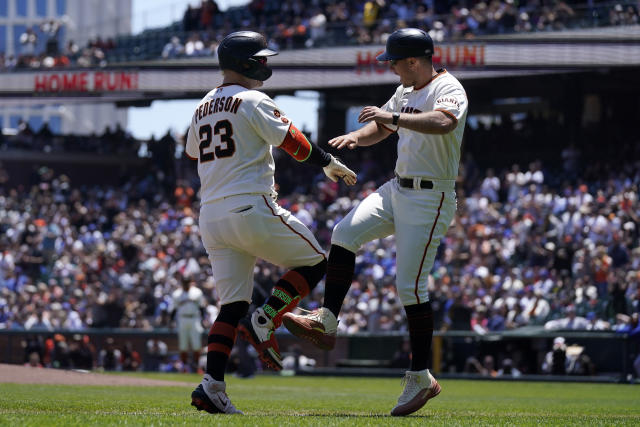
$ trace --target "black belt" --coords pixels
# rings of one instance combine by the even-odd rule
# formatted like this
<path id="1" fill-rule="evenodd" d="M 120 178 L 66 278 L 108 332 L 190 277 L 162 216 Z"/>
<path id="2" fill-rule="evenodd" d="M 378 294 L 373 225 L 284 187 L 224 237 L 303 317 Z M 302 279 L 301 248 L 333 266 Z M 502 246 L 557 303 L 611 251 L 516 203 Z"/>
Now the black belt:
<path id="1" fill-rule="evenodd" d="M 399 185 L 404 188 L 414 189 L 414 182 L 413 178 L 403 178 L 396 175 L 397 181 Z M 433 181 L 428 180 L 420 178 L 419 187 L 422 189 L 433 189 L 434 185 Z"/>

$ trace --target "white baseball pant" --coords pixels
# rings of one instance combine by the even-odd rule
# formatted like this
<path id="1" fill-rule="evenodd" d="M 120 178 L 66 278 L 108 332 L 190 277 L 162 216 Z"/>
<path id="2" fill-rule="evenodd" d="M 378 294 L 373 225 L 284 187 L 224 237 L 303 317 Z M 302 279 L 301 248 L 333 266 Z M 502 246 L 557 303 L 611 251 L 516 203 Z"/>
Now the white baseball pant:
<path id="1" fill-rule="evenodd" d="M 194 351 L 202 349 L 202 338 L 203 328 L 199 316 L 192 317 L 178 317 L 178 331 L 179 351 Z"/>
<path id="2" fill-rule="evenodd" d="M 335 226 L 332 237 L 332 244 L 341 246 L 355 253 L 364 243 L 394 234 L 396 239 L 396 285 L 399 297 L 404 305 L 420 304 L 429 300 L 427 285 L 429 273 L 433 265 L 438 246 L 454 217 L 456 208 L 456 196 L 451 183 L 436 183 L 434 190 L 401 188 L 395 178 L 382 185 L 377 191 L 368 196 L 341 221 Z"/>
<path id="3" fill-rule="evenodd" d="M 316 265 L 325 258 L 324 252 L 313 235 L 302 222 L 297 219 L 287 210 L 281 207 L 269 196 L 257 194 L 245 194 L 225 198 L 201 206 L 200 215 L 200 232 L 212 266 L 214 281 L 221 304 L 243 301 L 251 302 L 255 261 L 258 257 L 276 265 L 289 269 L 297 267 Z"/>

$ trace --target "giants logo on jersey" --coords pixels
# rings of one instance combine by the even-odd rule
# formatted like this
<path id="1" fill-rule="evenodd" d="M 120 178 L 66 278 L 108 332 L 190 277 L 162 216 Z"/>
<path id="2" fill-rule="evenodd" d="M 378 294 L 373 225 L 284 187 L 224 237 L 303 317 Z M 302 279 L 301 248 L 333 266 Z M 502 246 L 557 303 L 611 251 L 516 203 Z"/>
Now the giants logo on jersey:
<path id="1" fill-rule="evenodd" d="M 449 96 L 444 96 L 437 99 L 436 102 L 437 107 L 441 108 L 445 107 L 452 107 L 458 109 L 460 108 L 460 103 L 455 97 Z"/>

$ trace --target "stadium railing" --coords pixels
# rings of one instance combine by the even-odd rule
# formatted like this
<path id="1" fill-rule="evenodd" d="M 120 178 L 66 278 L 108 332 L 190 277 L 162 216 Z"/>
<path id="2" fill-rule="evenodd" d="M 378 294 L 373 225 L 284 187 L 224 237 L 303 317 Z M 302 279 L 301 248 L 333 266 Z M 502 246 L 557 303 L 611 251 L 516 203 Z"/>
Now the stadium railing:
<path id="1" fill-rule="evenodd" d="M 639 351 L 637 342 L 630 340 L 627 334 L 607 332 L 546 331 L 532 327 L 504 332 L 480 335 L 474 332 L 462 331 L 435 332 L 433 343 L 432 370 L 439 375 L 451 378 L 480 378 L 464 372 L 464 365 L 471 356 L 480 360 L 488 354 L 495 359 L 497 371 L 501 359 L 510 358 L 524 372 L 520 379 L 547 379 L 581 381 L 628 381 L 631 377 L 632 356 Z M 316 360 L 316 366 L 311 369 L 303 369 L 298 373 L 310 375 L 374 375 L 379 376 L 396 375 L 404 368 L 391 368 L 394 354 L 408 337 L 405 332 L 363 333 L 339 335 L 335 349 L 330 352 L 318 350 L 314 346 L 287 333 L 278 333 L 278 339 L 282 353 L 292 353 L 294 348 L 306 356 Z M 113 338 L 117 348 L 122 348 L 126 342 L 130 342 L 135 350 L 144 356 L 147 341 L 153 338 L 165 341 L 170 352 L 177 352 L 177 332 L 170 329 L 141 330 L 127 329 L 38 330 L 0 330 L 0 363 L 23 364 L 26 360 L 23 343 L 28 337 L 40 336 L 44 340 L 60 333 L 70 341 L 74 334 L 87 335 L 98 353 L 105 346 L 106 338 Z M 571 375 L 566 378 L 541 375 L 540 367 L 546 353 L 551 350 L 553 341 L 558 336 L 564 337 L 568 346 L 579 346 L 588 357 L 596 371 L 584 376 Z M 203 344 L 207 340 L 204 333 Z"/>

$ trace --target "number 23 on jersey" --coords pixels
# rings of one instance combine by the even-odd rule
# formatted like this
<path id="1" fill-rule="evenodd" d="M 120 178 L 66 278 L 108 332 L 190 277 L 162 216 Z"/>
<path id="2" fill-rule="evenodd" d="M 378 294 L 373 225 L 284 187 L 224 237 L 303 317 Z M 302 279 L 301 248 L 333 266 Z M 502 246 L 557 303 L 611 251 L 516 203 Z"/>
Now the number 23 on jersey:
<path id="1" fill-rule="evenodd" d="M 212 129 L 211 124 L 205 124 L 199 127 L 199 140 L 200 138 L 199 149 L 200 155 L 199 157 L 200 163 L 203 163 L 215 160 L 215 158 L 224 158 L 233 156 L 236 150 L 235 143 L 233 139 L 233 127 L 229 120 L 224 119 L 216 122 Z M 211 147 L 214 135 L 220 136 L 220 144 Z"/>

